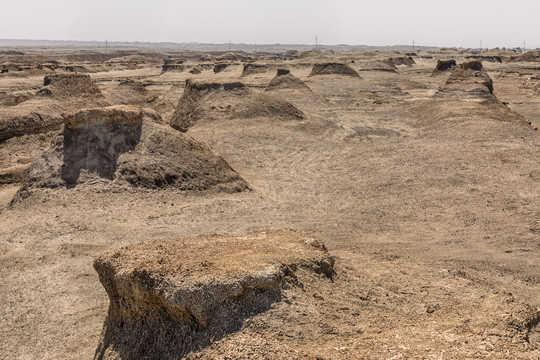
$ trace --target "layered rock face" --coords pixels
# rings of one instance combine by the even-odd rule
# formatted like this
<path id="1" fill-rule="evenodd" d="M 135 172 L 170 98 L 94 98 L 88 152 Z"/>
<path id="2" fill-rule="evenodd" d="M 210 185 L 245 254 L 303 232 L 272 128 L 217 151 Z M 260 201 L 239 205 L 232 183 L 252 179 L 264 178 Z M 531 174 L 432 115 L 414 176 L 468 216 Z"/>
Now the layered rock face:
<path id="1" fill-rule="evenodd" d="M 455 68 L 457 65 L 456 61 L 453 59 L 442 59 L 438 60 L 435 68 L 432 74 L 433 75 L 437 75 L 441 73 L 449 71 Z"/>
<path id="2" fill-rule="evenodd" d="M 48 75 L 44 77 L 44 86 L 36 94 L 34 98 L 7 109 L 0 109 L 0 141 L 16 136 L 46 132 L 60 128 L 62 124 L 62 112 L 85 107 L 93 107 L 110 105 L 105 100 L 101 92 L 97 86 L 87 74 L 62 73 L 60 74 Z"/>
<path id="3" fill-rule="evenodd" d="M 255 64 L 249 63 L 244 65 L 243 70 L 241 76 L 243 77 L 251 75 L 264 73 L 268 71 L 269 71 L 269 66 L 265 64 Z"/>
<path id="4" fill-rule="evenodd" d="M 322 244 L 307 235 L 289 231 L 256 232 L 241 237 L 211 236 L 199 236 L 195 238 L 155 241 L 127 247 L 101 256 L 95 260 L 94 266 L 110 299 L 110 305 L 101 341 L 96 352 L 95 359 L 177 359 L 189 352 L 203 347 L 231 332 L 238 330 L 245 319 L 268 309 L 275 301 L 280 301 L 282 288 L 302 285 L 296 273 L 304 271 L 317 274 L 322 278 L 334 276 L 334 261 Z"/>
<path id="5" fill-rule="evenodd" d="M 105 186 L 107 182 L 145 188 L 176 188 L 180 190 L 217 190 L 231 192 L 247 190 L 248 186 L 221 157 L 217 156 L 205 145 L 169 127 L 160 124 L 161 120 L 158 114 L 153 111 L 132 106 L 114 106 L 105 108 L 88 109 L 70 113 L 64 117 L 64 129 L 50 149 L 34 162 L 30 169 L 27 181 L 21 190 L 22 194 L 34 188 L 44 188 L 73 187 L 87 183 L 95 185 L 95 180 L 101 180 L 100 184 Z"/>

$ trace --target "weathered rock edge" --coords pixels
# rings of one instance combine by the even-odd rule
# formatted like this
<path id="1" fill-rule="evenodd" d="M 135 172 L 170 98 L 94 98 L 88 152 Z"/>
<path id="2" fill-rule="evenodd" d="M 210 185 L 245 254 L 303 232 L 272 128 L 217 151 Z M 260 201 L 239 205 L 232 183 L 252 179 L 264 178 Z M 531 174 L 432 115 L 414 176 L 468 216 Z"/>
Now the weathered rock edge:
<path id="1" fill-rule="evenodd" d="M 274 119 L 286 121 L 290 120 L 295 121 L 305 119 L 304 113 L 289 102 L 276 97 L 257 93 L 250 89 L 241 82 L 225 82 L 207 81 L 186 79 L 185 88 L 170 122 L 172 128 L 185 132 L 199 120 L 212 121 L 226 119 L 247 119 L 260 118 Z"/>
<path id="2" fill-rule="evenodd" d="M 245 319 L 269 309 L 272 303 L 280 301 L 282 289 L 291 286 L 303 286 L 296 275 L 300 271 L 308 271 L 322 278 L 334 276 L 334 260 L 323 245 L 307 235 L 290 231 L 254 232 L 243 237 L 210 236 L 150 242 L 126 247 L 114 252 L 102 255 L 95 260 L 94 266 L 111 301 L 101 339 L 95 354 L 95 359 L 177 359 L 192 351 L 208 346 L 211 342 L 239 329 Z"/>
<path id="3" fill-rule="evenodd" d="M 133 106 L 113 106 L 108 108 L 85 109 L 64 115 L 64 130 L 57 135 L 50 147 L 30 167 L 27 178 L 14 201 L 28 197 L 33 190 L 41 188 L 72 188 L 84 184 L 91 188 L 112 184 L 151 189 L 160 189 L 169 188 L 184 191 L 217 191 L 231 193 L 249 190 L 249 186 L 228 164 L 223 158 L 217 155 L 207 146 L 182 133 L 162 124 L 160 116 L 154 111 Z"/>
<path id="4" fill-rule="evenodd" d="M 356 77 L 360 78 L 360 75 L 352 68 L 348 65 L 343 63 L 328 62 L 324 63 L 314 64 L 311 72 L 309 76 L 326 75 L 342 75 Z"/>

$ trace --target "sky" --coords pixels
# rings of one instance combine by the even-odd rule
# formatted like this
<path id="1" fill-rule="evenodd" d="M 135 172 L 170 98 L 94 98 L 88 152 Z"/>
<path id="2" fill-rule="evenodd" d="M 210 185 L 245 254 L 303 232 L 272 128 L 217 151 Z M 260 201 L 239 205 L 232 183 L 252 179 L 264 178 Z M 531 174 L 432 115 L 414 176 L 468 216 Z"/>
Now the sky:
<path id="1" fill-rule="evenodd" d="M 348 0 L 194 0 L 190 1 L 158 0 L 147 1 L 137 0 L 19 0 L 2 2 L 0 9 L 0 39 L 27 39 L 112 41 L 226 43 L 267 44 L 313 44 L 317 35 L 319 44 L 339 44 L 383 46 L 412 44 L 413 38 L 416 45 L 451 47 L 482 47 L 522 47 L 525 40 L 527 48 L 540 47 L 540 0 L 466 0 L 439 1 L 417 0 L 352 1 Z"/>

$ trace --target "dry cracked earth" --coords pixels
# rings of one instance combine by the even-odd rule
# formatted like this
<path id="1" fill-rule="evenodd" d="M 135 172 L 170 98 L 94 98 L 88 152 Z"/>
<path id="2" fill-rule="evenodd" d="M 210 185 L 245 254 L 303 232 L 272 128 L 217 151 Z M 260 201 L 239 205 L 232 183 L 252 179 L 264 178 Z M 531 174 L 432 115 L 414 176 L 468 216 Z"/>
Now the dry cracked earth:
<path id="1" fill-rule="evenodd" d="M 128 359 L 140 358 L 233 359 L 540 359 L 540 347 L 540 101 L 540 60 L 537 54 L 522 55 L 504 51 L 479 54 L 447 50 L 411 54 L 361 51 L 348 53 L 294 52 L 284 54 L 214 53 L 208 54 L 111 51 L 107 54 L 61 49 L 39 52 L 28 48 L 25 54 L 0 54 L 0 318 L 2 359 Z M 162 291 L 158 280 L 198 274 L 224 274 L 233 262 L 248 270 L 256 264 L 242 260 L 246 249 L 233 240 L 223 248 L 197 249 L 199 236 L 222 235 L 229 239 L 243 239 L 251 233 L 268 234 L 255 239 L 280 239 L 282 232 L 307 236 L 324 245 L 333 262 L 332 276 L 289 261 L 288 250 L 267 250 L 261 245 L 254 259 L 289 264 L 277 270 L 265 306 L 241 314 L 233 311 L 219 321 L 225 331 L 212 333 L 198 317 L 183 339 L 207 332 L 213 335 L 180 351 L 157 331 L 143 344 L 124 327 L 121 347 L 106 339 L 129 319 L 113 323 L 109 302 L 119 298 L 108 289 L 111 274 L 94 270 L 94 259 L 105 253 L 128 252 L 148 245 L 146 267 L 117 263 L 115 277 L 130 267 L 150 278 L 132 292 Z M 182 238 L 160 255 L 151 244 Z M 164 257 L 183 242 L 188 250 L 178 257 Z M 438 60 L 454 59 L 457 65 L 436 71 Z M 133 304 L 156 316 L 152 306 L 161 300 Z M 237 294 L 222 303 L 235 305 Z M 162 261 L 183 262 L 166 268 Z"/>

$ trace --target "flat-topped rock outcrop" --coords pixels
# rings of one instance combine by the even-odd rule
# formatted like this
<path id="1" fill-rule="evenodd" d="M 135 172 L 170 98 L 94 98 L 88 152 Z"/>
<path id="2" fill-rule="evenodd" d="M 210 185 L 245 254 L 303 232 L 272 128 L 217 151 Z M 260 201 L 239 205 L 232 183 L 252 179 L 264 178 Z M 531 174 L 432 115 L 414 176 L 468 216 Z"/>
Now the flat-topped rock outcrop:
<path id="1" fill-rule="evenodd" d="M 92 184 L 99 180 L 120 184 L 151 189 L 164 188 L 175 188 L 181 190 L 216 190 L 228 192 L 235 192 L 247 190 L 248 186 L 234 170 L 223 159 L 212 152 L 209 147 L 167 126 L 160 124 L 159 115 L 151 110 L 130 106 L 115 106 L 105 108 L 87 109 L 71 113 L 64 117 L 64 129 L 50 149 L 34 162 L 29 171 L 28 179 L 21 190 L 24 194 L 30 189 L 43 188 L 74 187 L 85 183 Z"/>
<path id="2" fill-rule="evenodd" d="M 299 120 L 304 118 L 304 113 L 287 101 L 264 94 L 257 93 L 250 89 L 241 82 L 226 82 L 196 81 L 189 79 L 186 82 L 185 89 L 171 120 L 171 126 L 181 131 L 187 131 L 189 127 L 200 121 L 213 121 L 221 119 L 240 119 L 261 118 L 285 120 Z"/>
<path id="3" fill-rule="evenodd" d="M 304 271 L 316 274 L 323 280 L 334 275 L 334 261 L 323 245 L 307 235 L 288 231 L 269 231 L 235 237 L 215 235 L 191 238 L 156 241 L 129 246 L 98 257 L 93 264 L 111 301 L 101 341 L 96 352 L 95 359 L 139 359 L 143 358 L 162 359 L 180 358 L 190 351 L 199 349 L 224 336 L 239 329 L 245 319 L 267 310 L 275 302 L 280 301 L 282 288 L 302 285 L 297 273 Z"/>
<path id="4" fill-rule="evenodd" d="M 330 62 L 326 62 L 324 63 L 314 64 L 311 72 L 309 76 L 328 75 L 342 75 L 356 77 L 360 78 L 360 75 L 352 68 L 348 65 L 344 63 Z"/>

